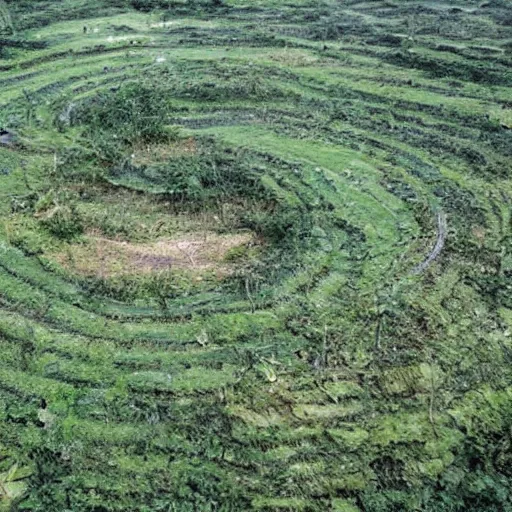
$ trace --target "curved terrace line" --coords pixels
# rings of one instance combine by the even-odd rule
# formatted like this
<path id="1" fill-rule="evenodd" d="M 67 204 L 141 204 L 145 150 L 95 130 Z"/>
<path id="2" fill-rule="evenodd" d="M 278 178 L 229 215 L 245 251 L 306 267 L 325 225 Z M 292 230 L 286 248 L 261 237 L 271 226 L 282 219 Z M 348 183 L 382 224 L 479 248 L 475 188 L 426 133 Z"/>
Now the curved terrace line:
<path id="1" fill-rule="evenodd" d="M 411 273 L 415 275 L 418 275 L 425 271 L 437 258 L 443 250 L 445 244 L 447 233 L 447 221 L 446 216 L 443 211 L 438 211 L 437 216 L 437 238 L 436 243 L 434 247 L 429 254 L 426 259 L 421 262 L 421 263 L 414 267 Z"/>

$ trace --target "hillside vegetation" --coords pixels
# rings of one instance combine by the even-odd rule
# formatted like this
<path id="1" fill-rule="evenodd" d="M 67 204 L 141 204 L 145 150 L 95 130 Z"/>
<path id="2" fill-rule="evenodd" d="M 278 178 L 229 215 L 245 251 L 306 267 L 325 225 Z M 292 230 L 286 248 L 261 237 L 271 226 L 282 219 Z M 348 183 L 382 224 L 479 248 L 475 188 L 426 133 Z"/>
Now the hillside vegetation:
<path id="1" fill-rule="evenodd" d="M 511 1 L 191 0 L 0 0 L 0 510 L 30 512 L 242 512 L 512 511 L 512 5 Z"/>

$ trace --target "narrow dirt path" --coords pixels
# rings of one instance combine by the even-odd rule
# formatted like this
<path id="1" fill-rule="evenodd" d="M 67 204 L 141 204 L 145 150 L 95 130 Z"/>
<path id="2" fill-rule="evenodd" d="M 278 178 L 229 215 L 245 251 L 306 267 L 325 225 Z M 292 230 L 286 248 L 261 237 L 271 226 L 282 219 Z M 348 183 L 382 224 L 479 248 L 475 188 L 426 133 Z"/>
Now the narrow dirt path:
<path id="1" fill-rule="evenodd" d="M 413 268 L 411 273 L 416 275 L 420 274 L 426 270 L 439 255 L 443 250 L 447 234 L 447 221 L 444 212 L 440 211 L 437 214 L 438 233 L 436 243 L 434 247 L 425 260 Z"/>

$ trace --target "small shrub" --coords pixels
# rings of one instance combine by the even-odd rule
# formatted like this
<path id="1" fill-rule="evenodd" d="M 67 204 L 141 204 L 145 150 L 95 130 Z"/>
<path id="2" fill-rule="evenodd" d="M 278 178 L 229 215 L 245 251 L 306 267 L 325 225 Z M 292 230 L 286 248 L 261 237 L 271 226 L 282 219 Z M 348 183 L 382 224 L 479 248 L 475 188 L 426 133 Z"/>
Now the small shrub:
<path id="1" fill-rule="evenodd" d="M 42 226 L 59 239 L 68 240 L 75 238 L 83 233 L 83 225 L 80 217 L 74 206 L 63 205 L 65 206 L 56 205 L 39 218 Z"/>
<path id="2" fill-rule="evenodd" d="M 177 130 L 166 126 L 165 121 L 172 109 L 165 91 L 153 84 L 148 85 L 141 82 L 124 87 L 113 93 L 108 93 L 98 96 L 77 108 L 73 122 L 84 127 L 86 136 L 91 142 L 98 155 L 108 160 L 117 157 L 134 144 L 163 143 L 177 139 Z"/>

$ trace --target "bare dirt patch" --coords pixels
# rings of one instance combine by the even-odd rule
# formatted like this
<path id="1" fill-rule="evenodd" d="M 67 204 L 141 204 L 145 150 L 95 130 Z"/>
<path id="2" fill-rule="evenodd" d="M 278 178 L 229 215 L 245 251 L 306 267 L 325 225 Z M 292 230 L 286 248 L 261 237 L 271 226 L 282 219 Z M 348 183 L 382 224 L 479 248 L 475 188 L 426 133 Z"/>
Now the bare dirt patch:
<path id="1" fill-rule="evenodd" d="M 211 232 L 199 232 L 182 234 L 169 239 L 162 239 L 149 243 L 134 243 L 109 239 L 92 232 L 87 235 L 83 243 L 68 245 L 66 249 L 50 256 L 71 272 L 86 276 L 105 278 L 123 275 L 131 275 L 172 270 L 184 270 L 199 274 L 212 270 L 220 277 L 227 275 L 232 271 L 232 266 L 226 261 L 226 257 L 232 249 L 255 243 L 252 233 L 222 234 Z"/>

